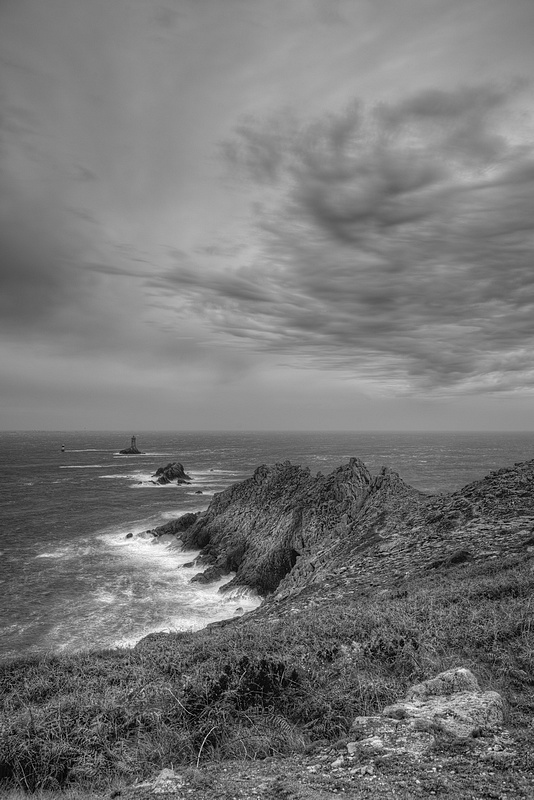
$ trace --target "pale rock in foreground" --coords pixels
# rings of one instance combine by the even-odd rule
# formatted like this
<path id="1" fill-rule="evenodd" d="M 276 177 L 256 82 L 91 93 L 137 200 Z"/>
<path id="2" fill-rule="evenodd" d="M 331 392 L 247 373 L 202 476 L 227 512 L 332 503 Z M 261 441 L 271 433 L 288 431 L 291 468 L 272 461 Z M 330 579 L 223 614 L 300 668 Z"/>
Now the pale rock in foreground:
<path id="1" fill-rule="evenodd" d="M 474 675 L 466 668 L 457 668 L 441 673 L 436 677 L 409 688 L 406 698 L 383 709 L 381 716 L 357 717 L 353 722 L 351 731 L 358 735 L 358 741 L 348 744 L 349 753 L 359 750 L 370 753 L 422 753 L 434 744 L 434 733 L 442 733 L 458 739 L 467 739 L 482 731 L 499 727 L 504 721 L 503 699 L 496 691 L 482 692 Z"/>

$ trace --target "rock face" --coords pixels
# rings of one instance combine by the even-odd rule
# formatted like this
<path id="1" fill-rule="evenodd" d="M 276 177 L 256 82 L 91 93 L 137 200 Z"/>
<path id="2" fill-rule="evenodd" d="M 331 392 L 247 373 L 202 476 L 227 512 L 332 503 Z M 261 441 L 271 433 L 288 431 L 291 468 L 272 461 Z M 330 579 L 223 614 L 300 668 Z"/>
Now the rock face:
<path id="1" fill-rule="evenodd" d="M 385 468 L 374 478 L 358 458 L 326 475 L 312 475 L 309 470 L 287 463 L 259 467 L 252 477 L 215 495 L 209 506 L 180 535 L 183 547 L 202 550 L 196 564 L 206 568 L 194 580 L 211 581 L 233 571 L 236 575 L 224 589 L 247 585 L 268 598 L 253 614 L 266 615 L 276 606 L 276 616 L 290 612 L 296 603 L 311 604 L 315 593 L 320 599 L 396 587 L 418 575 L 426 575 L 476 560 L 497 560 L 511 553 L 534 554 L 534 460 L 502 469 L 449 495 L 428 496 L 405 484 L 395 472 Z"/>
<path id="2" fill-rule="evenodd" d="M 201 548 L 201 557 L 215 577 L 234 570 L 237 574 L 228 588 L 236 585 L 252 587 L 264 595 L 274 591 L 285 576 L 293 570 L 300 559 L 310 561 L 314 556 L 318 544 L 347 538 L 369 496 L 378 491 L 384 482 L 382 478 L 374 479 L 361 460 L 351 459 L 348 465 L 339 468 L 327 476 L 312 476 L 310 471 L 287 463 L 259 467 L 251 478 L 216 495 L 209 507 L 183 535 L 182 540 L 185 547 Z M 402 483 L 400 490 L 408 505 L 425 497 Z M 381 491 L 385 503 L 387 492 Z"/>
<path id="3" fill-rule="evenodd" d="M 157 469 L 153 477 L 157 478 L 156 483 L 163 485 L 168 484 L 174 481 L 179 484 L 187 484 L 191 482 L 191 477 L 185 473 L 183 465 L 178 462 L 170 462 L 165 467 L 161 467 Z"/>
<path id="4" fill-rule="evenodd" d="M 172 520 L 157 528 L 152 531 L 155 536 L 169 535 L 167 534 L 177 535 L 181 534 L 185 531 L 195 522 L 199 515 L 198 513 L 188 512 L 180 517 Z"/>
<path id="5" fill-rule="evenodd" d="M 351 730 L 357 741 L 348 745 L 349 752 L 386 753 L 419 753 L 431 747 L 434 742 L 434 734 L 444 734 L 455 740 L 467 739 L 501 726 L 504 720 L 503 700 L 497 692 L 490 691 L 482 692 L 474 675 L 467 668 L 455 668 L 447 671 L 409 689 L 406 699 L 384 708 L 381 716 L 357 717 L 353 722 Z"/>

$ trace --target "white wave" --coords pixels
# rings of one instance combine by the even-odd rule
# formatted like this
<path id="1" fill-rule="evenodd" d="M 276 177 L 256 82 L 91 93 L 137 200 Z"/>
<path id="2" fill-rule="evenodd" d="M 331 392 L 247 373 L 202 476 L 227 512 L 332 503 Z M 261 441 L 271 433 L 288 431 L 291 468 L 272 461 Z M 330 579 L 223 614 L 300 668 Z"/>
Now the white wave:
<path id="1" fill-rule="evenodd" d="M 109 604 L 116 602 L 117 597 L 113 592 L 107 591 L 103 589 L 99 589 L 95 594 L 95 600 L 102 603 Z"/>
<path id="2" fill-rule="evenodd" d="M 45 552 L 37 555 L 35 558 L 64 558 L 67 553 L 67 548 L 60 548 L 50 552 Z"/>
<path id="3" fill-rule="evenodd" d="M 44 552 L 36 555 L 35 558 L 65 559 L 69 559 L 81 557 L 89 555 L 91 553 L 92 549 L 90 545 L 82 545 L 78 543 L 78 544 L 65 545 L 54 550 Z"/>
<path id="4" fill-rule="evenodd" d="M 147 482 L 152 479 L 153 473 L 148 472 L 145 470 L 139 470 L 126 473 L 115 473 L 100 475 L 99 478 L 104 479 L 112 479 L 129 480 L 136 479 L 141 482 Z"/>
<path id="5" fill-rule="evenodd" d="M 129 488 L 140 489 L 149 489 L 153 488 L 160 489 L 182 489 L 188 484 L 167 483 L 169 484 L 158 484 L 154 479 L 149 481 L 139 482 L 138 483 L 130 484 Z"/>
<path id="6" fill-rule="evenodd" d="M 97 538 L 110 548 L 122 550 L 125 557 L 132 560 L 145 560 L 163 565 L 162 567 L 168 566 L 174 570 L 197 556 L 200 551 L 189 551 L 185 552 L 177 548 L 178 540 L 157 537 L 152 534 L 152 528 L 147 528 L 146 522 L 133 525 L 128 528 L 99 534 Z M 178 515 L 172 518 L 177 518 L 182 515 Z"/>
<path id="7" fill-rule="evenodd" d="M 113 457 L 123 459 L 123 458 L 130 459 L 135 458 L 139 459 L 140 456 L 153 457 L 153 456 L 177 460 L 175 454 L 166 452 L 142 451 L 138 454 L 123 454 L 118 451 L 108 451 L 113 453 Z"/>
<path id="8" fill-rule="evenodd" d="M 207 470 L 195 470 L 194 474 L 200 476 L 228 475 L 238 475 L 249 474 L 244 471 L 239 470 L 215 469 L 211 469 Z"/>
<path id="9" fill-rule="evenodd" d="M 233 589 L 228 592 L 224 592 L 224 596 L 228 601 L 239 600 L 244 601 L 249 600 L 254 603 L 257 603 L 259 601 L 259 597 L 255 591 L 249 587 L 245 586 L 241 586 Z"/>
<path id="10" fill-rule="evenodd" d="M 95 448 L 91 448 L 73 449 L 67 448 L 65 452 L 115 452 L 111 449 Z"/>
<path id="11" fill-rule="evenodd" d="M 188 508 L 186 512 L 182 509 L 172 510 L 161 512 L 160 516 L 162 520 L 172 520 L 184 515 L 186 513 L 198 513 L 205 510 L 205 506 L 194 507 Z"/>
<path id="12" fill-rule="evenodd" d="M 131 481 L 132 476 L 131 472 L 126 474 L 109 474 L 97 476 L 101 479 L 130 479 Z"/>
<path id="13" fill-rule="evenodd" d="M 231 598 L 219 592 L 219 589 L 233 577 L 233 572 L 214 583 L 207 585 L 189 583 L 181 598 L 180 609 L 178 613 L 170 611 L 167 617 L 158 624 L 150 624 L 134 635 L 123 635 L 114 640 L 112 646 L 124 648 L 132 648 L 142 639 L 153 633 L 174 633 L 200 630 L 210 623 L 234 617 L 258 607 L 262 600 L 252 592 L 245 590 L 243 594 L 233 593 Z"/>
<path id="14" fill-rule="evenodd" d="M 79 465 L 60 465 L 59 468 L 62 469 L 100 469 L 105 467 L 105 465 L 99 464 L 91 465 L 81 464 Z"/>
<path id="15" fill-rule="evenodd" d="M 136 537 L 119 542 L 117 537 L 100 536 L 102 541 L 126 544 L 124 549 L 115 552 L 127 558 L 122 568 L 100 574 L 98 587 L 86 594 L 82 592 L 66 609 L 62 606 L 57 623 L 47 636 L 48 647 L 53 650 L 76 651 L 98 647 L 131 647 L 152 632 L 197 630 L 214 621 L 231 618 L 257 606 L 260 601 L 248 593 L 223 594 L 218 590 L 234 576 L 232 572 L 211 584 L 190 583 L 195 571 L 176 568 L 195 557 L 199 552 L 172 551 L 166 546 L 151 546 L 151 538 Z"/>

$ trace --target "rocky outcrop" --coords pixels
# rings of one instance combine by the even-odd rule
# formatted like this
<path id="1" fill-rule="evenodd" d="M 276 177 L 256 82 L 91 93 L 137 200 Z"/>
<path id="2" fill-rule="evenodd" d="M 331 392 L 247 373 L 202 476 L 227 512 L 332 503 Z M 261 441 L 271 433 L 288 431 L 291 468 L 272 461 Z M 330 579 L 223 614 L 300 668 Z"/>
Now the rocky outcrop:
<path id="1" fill-rule="evenodd" d="M 287 463 L 259 467 L 251 478 L 215 496 L 209 507 L 182 536 L 183 547 L 201 548 L 201 561 L 210 567 L 213 576 L 236 571 L 236 576 L 228 586 L 249 586 L 264 595 L 274 591 L 303 555 L 311 551 L 318 542 L 331 535 L 342 535 L 358 513 L 368 496 L 373 479 L 364 464 L 357 459 L 351 459 L 349 464 L 339 468 L 327 476 L 312 476 L 309 470 Z"/>
<path id="2" fill-rule="evenodd" d="M 165 485 L 174 481 L 178 484 L 187 484 L 191 482 L 191 477 L 185 473 L 183 465 L 178 462 L 170 462 L 164 467 L 158 468 L 153 476 L 157 479 L 155 482 L 161 485 Z"/>
<path id="3" fill-rule="evenodd" d="M 424 576 L 479 560 L 498 560 L 510 554 L 534 554 L 534 459 L 500 470 L 449 495 L 427 496 L 404 483 L 397 473 L 385 468 L 376 476 L 372 476 L 362 461 L 354 459 L 325 476 L 288 463 L 258 467 L 252 477 L 215 495 L 210 505 L 180 535 L 182 546 L 202 551 L 194 564 L 204 569 L 193 580 L 207 582 L 233 571 L 235 575 L 225 588 L 247 585 L 268 599 L 253 614 L 267 616 L 272 608 L 276 616 L 292 612 L 298 605 L 314 603 L 314 594 L 321 599 L 397 587 L 419 575 Z"/>
<path id="4" fill-rule="evenodd" d="M 504 704 L 500 695 L 493 691 L 482 692 L 473 673 L 465 668 L 455 668 L 440 674 L 434 678 L 413 686 L 408 690 L 407 697 L 383 709 L 381 716 L 357 717 L 353 722 L 351 730 L 356 740 L 348 745 L 348 753 L 364 752 L 368 754 L 401 753 L 419 753 L 434 745 L 435 735 L 445 735 L 452 739 L 462 740 L 475 737 L 501 727 L 504 719 Z"/>
<path id="5" fill-rule="evenodd" d="M 512 765 L 520 760 L 520 745 L 502 725 L 502 699 L 493 692 L 482 692 L 473 674 L 463 667 L 443 673 L 411 689 L 408 694 L 423 686 L 441 685 L 440 694 L 430 694 L 445 707 L 448 702 L 470 722 L 471 732 L 468 736 L 444 729 L 441 718 L 434 716 L 398 720 L 387 716 L 387 709 L 377 716 L 361 716 L 354 719 L 350 732 L 333 746 L 318 742 L 304 748 L 296 743 L 295 752 L 283 759 L 270 758 L 245 761 L 213 761 L 203 765 L 202 771 L 163 769 L 151 779 L 122 789 L 120 797 L 129 800 L 145 800 L 162 795 L 207 800 L 217 797 L 252 798 L 292 797 L 310 800 L 336 796 L 388 800 L 395 797 L 424 798 L 438 796 L 445 798 L 479 798 L 532 797 L 530 759 L 527 754 L 524 773 L 530 777 L 518 784 L 513 779 Z M 471 715 L 472 701 L 489 694 L 496 696 L 495 706 L 500 711 L 481 721 Z"/>

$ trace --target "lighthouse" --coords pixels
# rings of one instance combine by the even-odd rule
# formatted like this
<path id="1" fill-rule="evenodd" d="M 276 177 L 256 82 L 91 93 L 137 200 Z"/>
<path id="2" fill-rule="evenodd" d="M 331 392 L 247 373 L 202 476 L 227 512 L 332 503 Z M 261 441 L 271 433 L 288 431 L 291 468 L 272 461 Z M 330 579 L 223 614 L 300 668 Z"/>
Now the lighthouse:
<path id="1" fill-rule="evenodd" d="M 131 446 L 128 448 L 119 451 L 120 454 L 129 455 L 138 455 L 142 454 L 137 447 L 137 442 L 136 437 L 134 434 L 131 438 Z"/>

